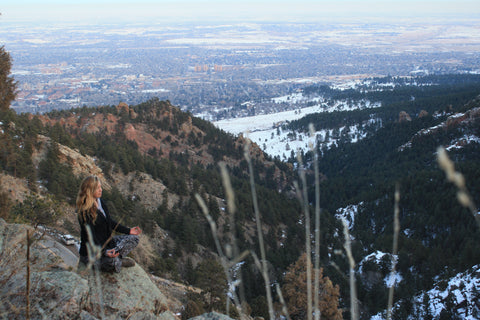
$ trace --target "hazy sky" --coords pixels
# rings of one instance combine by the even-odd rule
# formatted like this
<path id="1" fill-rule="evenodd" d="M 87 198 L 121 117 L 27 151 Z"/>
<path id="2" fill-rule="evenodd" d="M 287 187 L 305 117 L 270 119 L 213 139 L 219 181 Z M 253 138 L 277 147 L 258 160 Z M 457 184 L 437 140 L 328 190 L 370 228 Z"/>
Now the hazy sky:
<path id="1" fill-rule="evenodd" d="M 77 1 L 55 0 L 2 0 L 0 6 L 0 22 L 35 21 L 58 22 L 67 21 L 92 23 L 96 22 L 127 21 L 136 22 L 147 21 L 151 19 L 170 21 L 197 20 L 210 21 L 214 20 L 221 21 L 255 20 L 278 21 L 320 21 L 325 20 L 398 18 L 405 19 L 417 18 L 454 19 L 467 19 L 480 20 L 480 0 L 328 0 L 234 0 L 141 0 L 137 1 L 115 0 L 89 0 Z"/>

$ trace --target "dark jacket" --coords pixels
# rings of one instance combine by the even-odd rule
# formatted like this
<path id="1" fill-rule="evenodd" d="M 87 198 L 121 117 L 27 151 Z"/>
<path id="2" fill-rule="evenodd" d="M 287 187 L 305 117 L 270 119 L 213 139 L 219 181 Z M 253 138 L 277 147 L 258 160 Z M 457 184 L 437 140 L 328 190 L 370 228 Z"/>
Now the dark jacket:
<path id="1" fill-rule="evenodd" d="M 80 256 L 86 257 L 88 256 L 87 245 L 89 239 L 87 232 L 86 225 L 90 226 L 94 243 L 101 248 L 103 254 L 108 249 L 112 249 L 113 247 L 111 241 L 110 241 L 114 231 L 126 234 L 130 234 L 130 228 L 121 225 L 111 218 L 108 208 L 103 200 L 100 199 L 102 207 L 106 215 L 106 218 L 101 211 L 97 209 L 97 217 L 94 223 L 89 219 L 85 221 L 79 217 L 78 218 L 81 230 L 81 242 L 79 252 Z"/>

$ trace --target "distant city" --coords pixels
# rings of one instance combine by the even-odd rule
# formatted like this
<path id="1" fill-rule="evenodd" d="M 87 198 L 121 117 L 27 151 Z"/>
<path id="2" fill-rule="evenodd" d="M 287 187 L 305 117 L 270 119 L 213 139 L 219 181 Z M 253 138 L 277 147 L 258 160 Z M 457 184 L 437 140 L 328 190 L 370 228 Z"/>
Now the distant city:
<path id="1" fill-rule="evenodd" d="M 454 73 L 480 73 L 480 32 L 475 24 L 454 25 L 437 23 L 404 25 L 354 24 L 304 24 L 300 23 L 278 24 L 245 23 L 224 25 L 72 25 L 42 26 L 5 24 L 0 31 L 0 42 L 11 55 L 13 62 L 12 73 L 18 83 L 18 96 L 12 107 L 18 112 L 42 113 L 47 111 L 87 106 L 115 105 L 119 103 L 138 104 L 154 97 L 166 100 L 186 111 L 212 121 L 284 111 L 305 107 L 274 98 L 288 95 L 306 86 L 316 84 L 340 84 L 371 77 L 420 75 Z"/>

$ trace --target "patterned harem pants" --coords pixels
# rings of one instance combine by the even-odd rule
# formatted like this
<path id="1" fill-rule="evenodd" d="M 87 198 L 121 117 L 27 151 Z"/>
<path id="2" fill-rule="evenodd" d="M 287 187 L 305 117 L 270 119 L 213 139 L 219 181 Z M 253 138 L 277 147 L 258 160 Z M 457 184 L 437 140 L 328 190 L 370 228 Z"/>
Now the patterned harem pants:
<path id="1" fill-rule="evenodd" d="M 136 235 L 118 235 L 113 237 L 111 241 L 112 243 L 111 247 L 115 248 L 115 252 L 119 252 L 120 253 L 118 257 L 113 258 L 107 257 L 104 252 L 101 258 L 95 261 L 94 265 L 95 269 L 107 272 L 120 272 L 122 264 L 122 259 L 128 255 L 139 243 L 139 237 Z M 88 257 L 80 257 L 80 263 L 87 265 L 88 261 Z"/>

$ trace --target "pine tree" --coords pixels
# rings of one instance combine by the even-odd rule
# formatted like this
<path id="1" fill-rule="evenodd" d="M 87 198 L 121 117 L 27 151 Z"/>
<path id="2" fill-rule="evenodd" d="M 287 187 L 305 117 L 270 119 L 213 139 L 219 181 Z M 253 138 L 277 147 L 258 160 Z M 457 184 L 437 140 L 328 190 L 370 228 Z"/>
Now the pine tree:
<path id="1" fill-rule="evenodd" d="M 222 266 L 216 259 L 206 259 L 197 266 L 196 273 L 196 281 L 195 285 L 202 289 L 206 293 L 208 294 L 208 300 L 206 308 L 210 311 L 215 310 L 222 312 L 225 308 L 225 304 L 227 291 L 227 280 Z"/>
<path id="2" fill-rule="evenodd" d="M 284 284 L 282 288 L 282 292 L 287 305 L 288 310 L 292 319 L 307 319 L 307 277 L 306 254 L 304 253 L 294 264 L 289 267 L 284 279 Z M 319 306 L 321 314 L 321 319 L 328 320 L 338 320 L 343 319 L 342 311 L 339 307 L 339 299 L 340 295 L 338 285 L 334 285 L 328 277 L 323 275 L 323 269 L 320 269 L 319 298 Z M 314 278 L 312 273 L 312 279 Z M 312 282 L 312 288 L 314 287 Z"/>
<path id="3" fill-rule="evenodd" d="M 5 50 L 3 45 L 0 49 L 0 110 L 8 110 L 11 102 L 15 99 L 16 93 L 16 83 L 13 78 L 9 76 L 11 68 L 11 61 L 10 54 Z"/>

